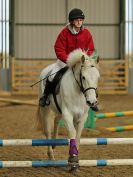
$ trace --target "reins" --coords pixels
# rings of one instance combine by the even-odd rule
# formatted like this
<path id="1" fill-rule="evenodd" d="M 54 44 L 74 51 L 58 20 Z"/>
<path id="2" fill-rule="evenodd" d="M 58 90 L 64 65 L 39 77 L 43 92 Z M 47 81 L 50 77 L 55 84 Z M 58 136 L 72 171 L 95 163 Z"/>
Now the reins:
<path id="1" fill-rule="evenodd" d="M 82 76 L 81 69 L 80 70 L 80 84 L 78 81 L 75 76 L 74 70 L 74 66 L 72 69 L 72 70 L 74 78 L 78 85 L 82 93 L 85 94 L 85 92 L 92 89 L 95 90 L 97 96 L 97 88 L 91 87 L 87 87 L 89 88 L 84 89 L 82 80 Z M 94 67 L 93 65 L 92 67 Z M 82 66 L 81 65 L 81 67 L 82 67 Z"/>

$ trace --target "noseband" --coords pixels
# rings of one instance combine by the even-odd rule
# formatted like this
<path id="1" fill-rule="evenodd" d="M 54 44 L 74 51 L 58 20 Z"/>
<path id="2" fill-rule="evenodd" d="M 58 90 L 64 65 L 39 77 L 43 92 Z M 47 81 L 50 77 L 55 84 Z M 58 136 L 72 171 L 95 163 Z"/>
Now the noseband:
<path id="1" fill-rule="evenodd" d="M 98 96 L 97 88 L 91 87 L 87 87 L 89 88 L 84 89 L 82 79 L 82 73 L 80 68 L 80 84 L 78 81 L 75 76 L 73 67 L 72 70 L 72 71 L 75 79 L 82 93 L 85 94 L 87 91 L 92 89 L 95 90 L 96 96 L 97 98 Z M 82 65 L 81 68 L 83 67 Z M 95 66 L 90 66 L 93 67 Z"/>

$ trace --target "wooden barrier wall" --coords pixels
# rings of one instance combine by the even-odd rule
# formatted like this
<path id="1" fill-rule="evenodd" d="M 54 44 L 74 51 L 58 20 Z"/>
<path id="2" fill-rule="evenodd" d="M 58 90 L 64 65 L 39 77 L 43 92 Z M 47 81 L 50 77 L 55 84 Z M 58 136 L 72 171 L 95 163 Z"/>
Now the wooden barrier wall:
<path id="1" fill-rule="evenodd" d="M 127 94 L 128 92 L 128 65 L 127 60 L 111 60 L 113 59 L 103 60 L 101 58 L 100 67 L 100 72 L 101 76 L 99 84 L 99 87 L 100 93 L 105 94 Z"/>
<path id="2" fill-rule="evenodd" d="M 38 93 L 38 85 L 37 85 L 32 88 L 29 86 L 31 85 L 39 80 L 40 71 L 45 67 L 51 63 L 52 63 L 56 60 L 46 60 L 20 59 L 13 59 L 12 62 L 12 94 L 31 95 L 37 95 Z M 100 62 L 100 72 L 101 76 L 99 84 L 99 92 L 102 94 L 127 94 L 128 92 L 128 66 L 126 60 L 101 59 Z"/>
<path id="3" fill-rule="evenodd" d="M 12 94 L 29 95 L 37 95 L 38 93 L 38 84 L 31 88 L 30 86 L 36 82 L 39 81 L 40 78 L 39 78 L 41 70 L 50 64 L 51 64 L 56 60 L 47 60 L 23 59 L 13 59 L 12 62 Z"/>

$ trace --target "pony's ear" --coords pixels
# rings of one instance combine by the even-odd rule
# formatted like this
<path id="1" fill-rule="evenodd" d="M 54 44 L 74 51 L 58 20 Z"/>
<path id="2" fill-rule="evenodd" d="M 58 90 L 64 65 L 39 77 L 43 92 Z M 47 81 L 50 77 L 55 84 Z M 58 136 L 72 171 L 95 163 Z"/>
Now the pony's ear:
<path id="1" fill-rule="evenodd" d="M 82 54 L 81 61 L 83 65 L 85 61 L 85 56 L 83 55 Z"/>

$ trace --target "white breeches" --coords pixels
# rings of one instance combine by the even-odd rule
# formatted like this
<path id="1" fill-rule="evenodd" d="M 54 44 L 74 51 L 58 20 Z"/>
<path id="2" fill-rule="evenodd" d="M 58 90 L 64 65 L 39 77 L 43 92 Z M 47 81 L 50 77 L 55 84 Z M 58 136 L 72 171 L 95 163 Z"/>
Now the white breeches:
<path id="1" fill-rule="evenodd" d="M 45 80 L 44 78 L 48 77 L 50 81 L 52 81 L 57 71 L 58 71 L 62 68 L 66 66 L 66 64 L 59 60 L 56 61 L 56 62 L 48 66 L 42 70 L 40 75 L 40 79 L 43 79 L 44 79 L 43 81 L 42 83 L 41 81 L 41 87 L 43 92 L 45 86 L 46 80 L 46 78 Z"/>

